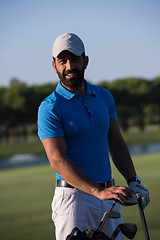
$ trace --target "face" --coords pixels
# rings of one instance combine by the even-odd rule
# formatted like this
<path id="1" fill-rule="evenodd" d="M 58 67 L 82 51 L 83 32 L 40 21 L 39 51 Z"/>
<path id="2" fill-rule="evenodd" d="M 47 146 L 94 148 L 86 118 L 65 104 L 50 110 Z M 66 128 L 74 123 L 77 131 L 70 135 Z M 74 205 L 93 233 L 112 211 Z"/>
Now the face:
<path id="1" fill-rule="evenodd" d="M 52 62 L 54 70 L 55 70 L 59 77 L 63 85 L 69 88 L 76 88 L 82 84 L 84 80 L 84 72 L 88 64 L 88 58 L 87 56 L 83 57 L 81 54 L 81 56 L 77 56 L 72 53 L 68 51 L 64 51 L 62 52 L 61 52 L 55 60 L 55 61 Z"/>

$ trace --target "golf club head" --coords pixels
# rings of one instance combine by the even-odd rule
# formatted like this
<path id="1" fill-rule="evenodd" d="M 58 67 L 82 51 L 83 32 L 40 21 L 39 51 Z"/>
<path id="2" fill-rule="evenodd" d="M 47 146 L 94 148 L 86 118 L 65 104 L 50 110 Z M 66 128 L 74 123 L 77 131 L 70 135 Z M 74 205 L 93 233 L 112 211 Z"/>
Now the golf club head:
<path id="1" fill-rule="evenodd" d="M 120 225 L 120 229 L 123 235 L 130 239 L 133 239 L 135 236 L 137 232 L 137 226 L 135 224 L 131 223 L 124 223 Z"/>
<path id="2" fill-rule="evenodd" d="M 121 216 L 120 212 L 116 211 L 114 211 L 112 210 L 109 215 L 109 219 L 110 218 L 116 219 L 121 217 Z"/>
<path id="3" fill-rule="evenodd" d="M 133 239 L 137 231 L 137 226 L 135 224 L 129 223 L 122 223 L 124 224 L 119 224 L 116 229 L 113 233 L 111 239 L 112 240 L 116 239 L 116 238 L 121 231 L 123 235 L 130 239 Z"/>

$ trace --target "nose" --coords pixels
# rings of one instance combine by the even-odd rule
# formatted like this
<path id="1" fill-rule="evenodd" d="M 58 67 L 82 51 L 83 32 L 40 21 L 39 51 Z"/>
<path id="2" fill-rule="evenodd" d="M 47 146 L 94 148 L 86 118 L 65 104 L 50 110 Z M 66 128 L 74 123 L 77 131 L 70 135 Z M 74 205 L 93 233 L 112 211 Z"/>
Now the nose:
<path id="1" fill-rule="evenodd" d="M 66 68 L 67 70 L 71 70 L 74 69 L 74 64 L 72 60 L 68 59 L 66 63 Z"/>

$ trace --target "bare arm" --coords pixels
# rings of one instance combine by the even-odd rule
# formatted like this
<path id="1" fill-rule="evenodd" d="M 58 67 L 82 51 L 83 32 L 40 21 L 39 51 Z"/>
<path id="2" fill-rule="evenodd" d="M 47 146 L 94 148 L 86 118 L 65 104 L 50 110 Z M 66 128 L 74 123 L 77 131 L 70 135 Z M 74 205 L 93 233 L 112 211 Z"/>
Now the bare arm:
<path id="1" fill-rule="evenodd" d="M 95 183 L 85 176 L 80 170 L 70 159 L 66 157 L 66 145 L 65 138 L 63 137 L 57 137 L 55 138 L 50 138 L 42 140 L 42 142 L 46 151 L 52 169 L 56 171 L 66 182 L 73 186 L 90 194 L 94 195 L 98 194 L 98 191 L 100 191 L 100 187 Z"/>
<path id="2" fill-rule="evenodd" d="M 129 188 L 121 187 L 116 187 L 114 186 L 110 188 L 105 188 L 105 189 L 99 186 L 98 184 L 91 180 L 85 175 L 82 172 L 70 159 L 66 157 L 66 145 L 65 138 L 63 137 L 56 137 L 54 138 L 49 138 L 42 140 L 43 144 L 49 160 L 50 162 L 51 168 L 57 172 L 65 181 L 76 188 L 81 190 L 89 194 L 93 195 L 102 200 L 113 199 L 119 200 L 119 201 L 123 203 L 123 198 L 120 196 L 122 195 L 127 198 L 131 197 L 131 191 Z"/>
<path id="3" fill-rule="evenodd" d="M 108 138 L 109 149 L 112 157 L 112 159 L 115 165 L 119 171 L 124 177 L 127 180 L 133 176 L 137 175 L 136 174 L 134 166 L 129 152 L 126 144 L 121 134 L 117 121 L 115 121 L 110 123 L 110 126 Z"/>

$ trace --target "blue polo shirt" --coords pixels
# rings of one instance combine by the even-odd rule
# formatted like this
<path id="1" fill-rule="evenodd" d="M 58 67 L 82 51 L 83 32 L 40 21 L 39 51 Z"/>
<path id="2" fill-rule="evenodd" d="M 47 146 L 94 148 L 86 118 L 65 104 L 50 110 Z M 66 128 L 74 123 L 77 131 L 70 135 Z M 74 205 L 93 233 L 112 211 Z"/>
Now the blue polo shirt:
<path id="1" fill-rule="evenodd" d="M 111 178 L 111 170 L 108 149 L 108 132 L 110 124 L 110 121 L 114 121 L 117 119 L 115 102 L 110 92 L 104 88 L 86 83 L 86 93 L 84 98 L 79 94 L 71 92 L 62 86 L 60 82 L 59 82 L 55 91 L 44 100 L 41 104 L 38 111 L 38 133 L 40 140 L 48 138 L 64 136 L 67 144 L 67 151 L 66 155 L 92 180 L 98 182 L 108 182 Z M 62 179 L 60 175 L 56 172 L 56 179 Z"/>

